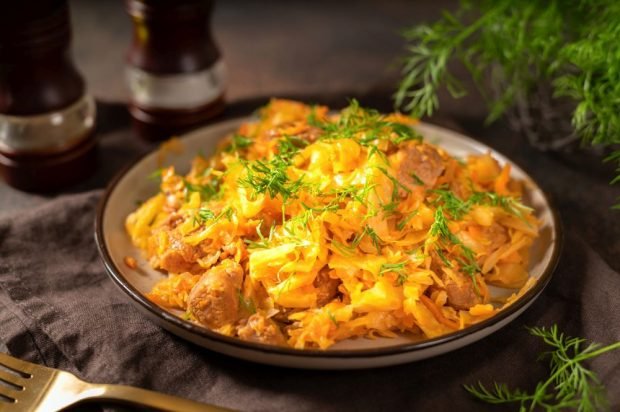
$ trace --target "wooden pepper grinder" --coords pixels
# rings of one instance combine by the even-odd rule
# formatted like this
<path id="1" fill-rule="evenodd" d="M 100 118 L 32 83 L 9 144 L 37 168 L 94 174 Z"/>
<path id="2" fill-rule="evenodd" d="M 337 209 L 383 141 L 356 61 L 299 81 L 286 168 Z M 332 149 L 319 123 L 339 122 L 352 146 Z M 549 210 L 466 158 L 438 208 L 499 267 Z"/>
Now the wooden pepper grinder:
<path id="1" fill-rule="evenodd" d="M 34 0 L 26 2 L 12 2 L 4 8 L 0 20 L 0 173 L 9 184 L 19 189 L 37 191 L 51 191 L 77 182 L 93 171 L 96 164 L 95 141 L 92 133 L 95 125 L 95 102 L 86 92 L 84 82 L 74 66 L 69 53 L 71 32 L 67 0 Z"/>
<path id="2" fill-rule="evenodd" d="M 131 97 L 129 109 L 134 121 L 135 130 L 143 138 L 153 141 L 166 139 L 204 123 L 222 111 L 224 107 L 225 67 L 210 32 L 210 18 L 213 4 L 212 0 L 127 0 L 127 10 L 133 22 L 133 42 L 128 54 L 127 76 Z"/>

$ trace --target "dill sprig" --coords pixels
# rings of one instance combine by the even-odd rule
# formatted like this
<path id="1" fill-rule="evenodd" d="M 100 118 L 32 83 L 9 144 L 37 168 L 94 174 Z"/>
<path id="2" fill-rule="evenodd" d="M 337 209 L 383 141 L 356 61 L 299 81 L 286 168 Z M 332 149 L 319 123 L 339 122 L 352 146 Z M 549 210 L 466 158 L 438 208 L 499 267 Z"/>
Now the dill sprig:
<path id="1" fill-rule="evenodd" d="M 200 208 L 197 214 L 198 218 L 203 222 L 210 219 L 214 219 L 215 215 L 213 211 L 209 209 L 205 208 Z"/>
<path id="2" fill-rule="evenodd" d="M 381 253 L 381 244 L 383 241 L 374 230 L 369 225 L 365 225 L 361 232 L 356 233 L 353 239 L 349 245 L 343 244 L 340 242 L 333 240 L 332 245 L 345 255 L 352 255 L 359 245 L 364 238 L 366 237 L 370 238 L 371 242 L 376 249 L 378 253 Z"/>
<path id="3" fill-rule="evenodd" d="M 368 206 L 367 198 L 370 193 L 377 185 L 368 181 L 362 185 L 347 185 L 339 188 L 335 188 L 325 193 L 320 193 L 317 195 L 322 197 L 327 196 L 335 196 L 335 199 L 329 203 L 328 207 L 344 202 L 348 198 L 357 201 L 364 206 Z"/>
<path id="4" fill-rule="evenodd" d="M 218 221 L 223 217 L 226 217 L 228 221 L 232 221 L 233 213 L 234 215 L 234 210 L 230 207 L 225 207 L 221 212 L 216 215 L 213 211 L 207 208 L 200 208 L 193 218 L 193 224 L 196 225 L 200 223 L 204 223 L 209 220 L 213 220 L 212 224 Z"/>
<path id="5" fill-rule="evenodd" d="M 392 202 L 397 202 L 399 199 L 399 189 L 401 189 L 408 193 L 411 193 L 411 190 L 388 172 L 384 167 L 377 166 L 377 169 L 389 179 L 392 183 L 392 191 L 391 198 Z"/>
<path id="6" fill-rule="evenodd" d="M 595 373 L 585 366 L 583 362 L 613 350 L 620 349 L 620 341 L 603 347 L 595 343 L 584 346 L 586 340 L 582 338 L 570 337 L 558 331 L 557 324 L 549 328 L 541 327 L 530 328 L 529 333 L 542 339 L 551 349 L 539 358 L 549 358 L 550 374 L 546 380 L 538 383 L 531 393 L 518 389 L 511 389 L 505 384 L 493 383 L 492 387 L 488 388 L 480 382 L 475 385 L 464 385 L 465 389 L 472 395 L 485 402 L 495 404 L 519 404 L 519 410 L 526 411 L 541 409 L 548 411 L 576 410 L 583 412 L 592 412 L 607 409 L 607 405 L 604 387 Z"/>
<path id="7" fill-rule="evenodd" d="M 341 112 L 337 121 L 320 121 L 313 111 L 308 117 L 307 122 L 312 126 L 321 129 L 322 133 L 320 138 L 324 140 L 347 139 L 352 139 L 357 141 L 360 145 L 372 148 L 378 140 L 386 140 L 396 145 L 413 140 L 422 140 L 421 135 L 412 128 L 404 124 L 385 120 L 384 116 L 376 110 L 361 107 L 357 100 L 352 99 L 348 107 L 344 108 Z"/>
<path id="8" fill-rule="evenodd" d="M 326 312 L 328 316 L 334 325 L 337 327 L 339 326 L 338 322 L 333 313 L 327 308 L 326 307 Z"/>
<path id="9" fill-rule="evenodd" d="M 466 95 L 466 89 L 451 73 L 449 63 L 454 60 L 462 61 L 487 101 L 489 109 L 488 121 L 494 121 L 519 102 L 528 100 L 542 84 L 549 84 L 554 98 L 567 100 L 573 104 L 572 121 L 574 132 L 586 142 L 610 147 L 613 154 L 605 159 L 617 164 L 617 175 L 611 184 L 620 182 L 620 102 L 620 55 L 617 51 L 617 42 L 620 35 L 620 3 L 613 0 L 586 0 L 572 3 L 568 6 L 560 0 L 519 2 L 508 0 L 485 0 L 474 3 L 462 0 L 460 8 L 454 13 L 446 13 L 435 23 L 416 26 L 403 33 L 409 44 L 403 68 L 402 80 L 394 97 L 396 104 L 418 117 L 431 114 L 439 107 L 438 90 L 445 85 L 454 97 Z"/>
<path id="10" fill-rule="evenodd" d="M 410 213 L 401 220 L 396 226 L 399 231 L 402 231 L 409 222 L 418 214 L 418 210 L 416 208 L 416 210 Z"/>
<path id="11" fill-rule="evenodd" d="M 506 211 L 522 219 L 525 219 L 524 212 L 531 213 L 533 209 L 523 204 L 520 200 L 513 197 L 499 195 L 494 192 L 474 192 L 468 200 L 469 203 L 474 204 L 487 204 L 493 206 L 497 206 L 502 208 Z"/>
<path id="12" fill-rule="evenodd" d="M 449 241 L 455 244 L 461 244 L 460 240 L 451 232 L 448 226 L 448 222 L 444 214 L 444 210 L 443 206 L 438 206 L 435 212 L 434 217 L 434 221 L 430 227 L 429 232 L 432 236 Z"/>
<path id="13" fill-rule="evenodd" d="M 269 248 L 271 242 L 272 242 L 275 231 L 275 223 L 271 226 L 269 232 L 268 237 L 265 237 L 262 232 L 262 227 L 263 221 L 262 219 L 256 227 L 256 232 L 258 237 L 258 241 L 254 241 L 246 238 L 244 241 L 248 246 L 248 248 L 255 249 L 265 249 Z"/>
<path id="14" fill-rule="evenodd" d="M 524 212 L 530 212 L 534 210 L 522 204 L 519 199 L 514 198 L 510 196 L 503 196 L 493 192 L 474 192 L 467 200 L 462 200 L 446 187 L 429 190 L 427 191 L 437 196 L 431 203 L 436 206 L 441 204 L 445 210 L 453 219 L 458 220 L 462 219 L 464 215 L 468 213 L 474 205 L 487 205 L 501 207 L 507 212 L 512 214 L 524 220 Z"/>
<path id="15" fill-rule="evenodd" d="M 291 165 L 292 160 L 299 150 L 308 144 L 305 140 L 295 137 L 285 136 L 278 141 L 277 152 L 271 159 L 267 160 L 260 159 L 253 161 L 244 163 L 246 170 L 246 176 L 238 180 L 240 186 L 252 189 L 254 195 L 261 193 L 268 193 L 271 198 L 275 198 L 279 194 L 285 203 L 290 198 L 295 198 L 299 190 L 304 186 L 303 179 L 291 180 L 288 175 L 287 169 Z"/>
<path id="16" fill-rule="evenodd" d="M 185 179 L 183 179 L 183 183 L 186 190 L 186 195 L 192 192 L 198 192 L 200 195 L 202 200 L 205 201 L 212 199 L 218 195 L 221 183 L 219 179 L 211 179 L 205 183 L 201 184 L 192 183 Z"/>
<path id="17" fill-rule="evenodd" d="M 243 187 L 249 188 L 253 191 L 253 195 L 258 194 L 268 193 L 271 198 L 276 198 L 277 194 L 281 196 L 285 202 L 290 198 L 295 196 L 298 191 L 302 186 L 302 179 L 292 180 L 288 177 L 287 169 L 289 165 L 289 161 L 280 155 L 275 155 L 271 160 L 263 160 L 259 159 L 251 162 L 245 162 L 246 176 L 238 180 L 239 185 Z"/>
<path id="18" fill-rule="evenodd" d="M 396 263 L 385 263 L 381 265 L 379 271 L 378 276 L 382 276 L 387 273 L 394 273 L 397 275 L 396 284 L 400 286 L 404 284 L 408 278 L 408 275 L 405 270 L 407 262 L 400 262 Z"/>
<path id="19" fill-rule="evenodd" d="M 161 183 L 162 176 L 164 168 L 159 168 L 157 169 L 147 176 L 148 179 L 154 181 L 158 183 Z"/>
<path id="20" fill-rule="evenodd" d="M 448 226 L 448 222 L 444 214 L 443 206 L 438 206 L 435 212 L 434 221 L 429 230 L 431 236 L 438 238 L 440 247 L 442 247 L 444 242 L 449 242 L 459 247 L 465 260 L 458 258 L 457 260 L 460 266 L 461 270 L 468 274 L 472 280 L 476 292 L 479 293 L 478 285 L 475 275 L 480 272 L 480 268 L 476 260 L 474 252 L 469 247 L 465 246 L 459 238 L 451 232 Z M 453 266 L 445 256 L 440 248 L 434 248 L 440 259 L 449 267 Z"/>
<path id="21" fill-rule="evenodd" d="M 238 134 L 234 134 L 231 139 L 231 143 L 226 147 L 225 147 L 224 151 L 229 152 L 236 152 L 245 149 L 249 147 L 254 143 L 252 139 L 248 137 Z"/>
<path id="22" fill-rule="evenodd" d="M 437 195 L 437 199 L 432 202 L 435 206 L 441 204 L 444 209 L 448 212 L 453 219 L 458 220 L 462 219 L 463 216 L 468 213 L 473 203 L 474 202 L 464 201 L 457 197 L 450 189 L 435 189 L 427 191 Z"/>
<path id="23" fill-rule="evenodd" d="M 257 310 L 256 311 L 256 306 L 254 302 L 251 298 L 245 298 L 241 291 L 242 290 L 237 290 L 237 291 L 239 306 L 243 308 L 243 309 L 251 314 L 255 314 Z"/>
<path id="24" fill-rule="evenodd" d="M 292 182 L 287 173 L 288 163 L 284 162 L 281 158 L 276 156 L 270 161 L 257 160 L 246 164 L 247 175 L 243 178 L 238 179 L 240 186 L 252 189 L 255 194 L 268 193 L 272 198 L 276 198 L 277 195 L 281 195 L 284 200 L 294 196 L 297 191 L 301 186 L 301 178 Z"/>

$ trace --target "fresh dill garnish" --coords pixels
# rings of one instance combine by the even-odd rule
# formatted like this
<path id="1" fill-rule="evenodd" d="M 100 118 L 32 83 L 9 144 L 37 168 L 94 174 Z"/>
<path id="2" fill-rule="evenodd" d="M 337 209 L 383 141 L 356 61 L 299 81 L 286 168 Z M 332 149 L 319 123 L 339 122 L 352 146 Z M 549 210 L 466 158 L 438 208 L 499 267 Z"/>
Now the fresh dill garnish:
<path id="1" fill-rule="evenodd" d="M 584 346 L 586 339 L 566 336 L 558 330 L 557 325 L 553 325 L 549 328 L 541 327 L 528 328 L 529 332 L 534 336 L 541 338 L 552 350 L 543 353 L 539 359 L 549 358 L 550 375 L 546 380 L 538 383 L 531 393 L 520 389 L 510 389 L 506 384 L 494 382 L 492 387 L 488 388 L 480 382 L 475 385 L 464 385 L 464 389 L 475 397 L 485 402 L 493 404 L 518 404 L 521 411 L 529 411 L 538 410 L 555 411 L 574 410 L 582 412 L 591 412 L 608 409 L 604 386 L 594 372 L 585 366 L 584 362 L 610 351 L 620 349 L 620 341 L 603 347 L 595 343 Z"/>
<path id="2" fill-rule="evenodd" d="M 436 248 L 435 251 L 446 267 L 450 268 L 453 266 L 452 264 L 447 258 L 443 252 L 440 248 Z"/>
<path id="3" fill-rule="evenodd" d="M 313 207 L 306 204 L 302 202 L 302 206 L 307 210 L 310 210 L 316 213 L 331 212 L 337 211 L 341 207 L 337 204 L 330 204 L 323 206 L 317 207 Z"/>
<path id="4" fill-rule="evenodd" d="M 493 206 L 497 206 L 502 208 L 509 213 L 513 214 L 521 219 L 525 219 L 523 212 L 531 212 L 533 209 L 522 204 L 519 200 L 509 196 L 502 196 L 492 192 L 474 192 L 468 201 L 469 203 L 486 204 Z"/>
<path id="5" fill-rule="evenodd" d="M 397 136 L 390 141 L 397 145 L 404 142 L 411 141 L 422 141 L 423 139 L 422 137 L 416 130 L 409 126 L 404 124 L 393 122 L 388 122 L 388 125 Z"/>
<path id="6" fill-rule="evenodd" d="M 258 160 L 245 163 L 247 173 L 246 177 L 239 179 L 239 184 L 243 187 L 249 188 L 253 190 L 254 194 L 268 193 L 271 198 L 275 198 L 279 194 L 285 201 L 295 196 L 297 192 L 302 186 L 302 178 L 293 181 L 288 177 L 287 170 L 289 164 L 279 156 L 274 156 L 274 158 L 268 161 Z"/>
<path id="7" fill-rule="evenodd" d="M 320 129 L 323 133 L 319 138 L 325 140 L 348 139 L 355 139 L 361 146 L 371 147 L 376 146 L 376 141 L 381 140 L 385 140 L 397 145 L 404 142 L 412 140 L 422 140 L 421 136 L 417 132 L 407 125 L 395 122 L 385 120 L 384 116 L 375 110 L 361 107 L 357 100 L 352 99 L 348 107 L 342 110 L 339 117 L 335 122 L 329 121 L 319 121 L 313 111 L 309 116 L 307 120 L 309 125 Z"/>
<path id="8" fill-rule="evenodd" d="M 310 114 L 307 116 L 306 121 L 310 126 L 317 127 L 321 127 L 323 123 L 318 119 L 316 111 L 317 109 L 316 105 L 312 105 L 310 110 Z"/>
<path id="9" fill-rule="evenodd" d="M 459 220 L 471 209 L 472 203 L 468 201 L 464 201 L 459 198 L 449 189 L 435 189 L 427 191 L 438 196 L 431 204 L 436 205 L 441 204 L 443 207 L 450 215 L 454 220 Z"/>
<path id="10" fill-rule="evenodd" d="M 607 146 L 613 151 L 608 160 L 617 164 L 617 176 L 611 183 L 620 182 L 620 105 L 620 55 L 617 51 L 618 34 L 620 30 L 620 3 L 614 0 L 587 0 L 576 2 L 569 7 L 558 1 L 515 2 L 511 0 L 502 0 L 474 2 L 462 0 L 459 9 L 454 13 L 445 12 L 435 23 L 416 26 L 403 33 L 409 44 L 401 82 L 395 96 L 396 104 L 417 117 L 431 114 L 439 107 L 438 90 L 445 85 L 454 97 L 461 97 L 467 92 L 462 83 L 452 75 L 450 62 L 460 60 L 468 71 L 487 102 L 489 111 L 488 121 L 493 121 L 514 107 L 527 106 L 545 86 L 549 88 L 550 102 L 540 106 L 568 106 L 572 113 L 571 121 L 574 135 L 593 145 Z"/>
<path id="11" fill-rule="evenodd" d="M 326 312 L 328 316 L 334 325 L 337 327 L 339 326 L 338 322 L 335 317 L 333 313 L 327 308 L 326 307 Z"/>
<path id="12" fill-rule="evenodd" d="M 348 198 L 355 200 L 362 204 L 362 205 L 367 206 L 367 198 L 371 190 L 375 188 L 377 184 L 367 182 L 363 185 L 350 185 L 335 189 L 333 189 L 328 192 L 324 194 L 320 194 L 318 195 L 336 196 L 336 202 L 344 202 Z"/>
<path id="13" fill-rule="evenodd" d="M 349 248 L 354 249 L 358 247 L 361 240 L 366 236 L 366 232 L 364 229 L 363 231 L 356 234 L 353 239 L 350 245 L 349 244 Z"/>
<path id="14" fill-rule="evenodd" d="M 408 262 L 400 262 L 396 263 L 386 263 L 381 265 L 379 271 L 378 276 L 382 276 L 387 273 L 396 273 L 396 279 L 395 284 L 398 286 L 402 286 L 406 282 L 408 278 L 408 274 L 405 269 L 406 263 Z"/>
<path id="15" fill-rule="evenodd" d="M 388 172 L 385 168 L 376 166 L 378 170 L 379 170 L 391 181 L 393 186 L 392 190 L 392 194 L 391 196 L 392 202 L 396 202 L 399 198 L 399 189 L 403 189 L 406 193 L 411 193 L 411 190 L 407 186 L 403 185 L 400 181 L 390 174 Z"/>
<path id="16" fill-rule="evenodd" d="M 525 220 L 524 212 L 530 212 L 534 210 L 522 204 L 519 200 L 509 196 L 503 196 L 493 192 L 474 192 L 468 199 L 463 200 L 456 196 L 453 191 L 449 190 L 447 187 L 427 191 L 438 196 L 430 203 L 436 206 L 441 204 L 444 209 L 454 220 L 458 220 L 462 219 L 464 215 L 468 213 L 474 205 L 487 205 L 501 207 L 507 212 L 513 214 L 521 219 Z"/>
<path id="17" fill-rule="evenodd" d="M 377 147 L 379 146 L 373 145 L 369 145 L 368 147 L 368 151 L 367 158 L 370 159 L 374 156 L 376 155 L 380 157 L 380 158 L 385 164 L 389 164 L 389 161 L 386 154 Z"/>
<path id="18" fill-rule="evenodd" d="M 276 225 L 272 225 L 270 229 L 269 236 L 266 238 L 262 233 L 262 227 L 263 221 L 261 220 L 256 227 L 256 231 L 259 241 L 253 241 L 249 239 L 244 239 L 244 241 L 248 246 L 248 248 L 261 248 L 265 249 L 269 248 L 269 245 L 273 237 L 275 226 Z"/>
<path id="19" fill-rule="evenodd" d="M 338 251 L 342 256 L 345 256 L 350 257 L 354 255 L 354 251 L 353 248 L 352 248 L 347 245 L 335 240 L 332 240 L 331 245 L 334 249 Z"/>
<path id="20" fill-rule="evenodd" d="M 212 173 L 213 169 L 214 168 L 208 167 L 207 167 L 199 174 L 203 177 L 209 176 Z"/>
<path id="21" fill-rule="evenodd" d="M 382 204 L 381 207 L 385 213 L 384 216 L 388 216 L 393 214 L 396 210 L 398 206 L 398 202 L 392 201 L 386 204 Z M 377 214 L 372 214 L 375 215 Z"/>
<path id="22" fill-rule="evenodd" d="M 299 190 L 304 186 L 303 179 L 291 180 L 288 175 L 287 170 L 290 165 L 293 158 L 300 148 L 307 144 L 304 140 L 296 137 L 286 136 L 278 141 L 278 152 L 270 160 L 263 160 L 259 159 L 251 162 L 243 161 L 246 171 L 246 176 L 238 180 L 239 185 L 253 190 L 253 195 L 264 193 L 268 193 L 271 198 L 275 198 L 279 194 L 285 203 L 290 198 L 295 198 Z"/>
<path id="23" fill-rule="evenodd" d="M 228 221 L 232 221 L 232 218 L 234 214 L 234 210 L 230 207 L 226 207 L 221 213 L 220 215 L 226 217 Z"/>
<path id="24" fill-rule="evenodd" d="M 278 299 L 279 299 L 282 293 L 286 291 L 290 291 L 291 287 L 291 284 L 296 274 L 295 273 L 291 273 L 285 280 L 280 282 L 279 287 L 278 296 L 277 294 Z"/>
<path id="25" fill-rule="evenodd" d="M 216 217 L 215 216 L 214 212 L 209 209 L 204 208 L 200 208 L 197 214 L 201 221 L 203 221 L 203 222 L 210 219 L 214 219 Z"/>
<path id="26" fill-rule="evenodd" d="M 467 248 L 461 244 L 461 247 L 466 258 L 466 261 L 458 257 L 456 259 L 460 266 L 460 270 L 467 274 L 472 280 L 475 293 L 480 297 L 481 293 L 477 281 L 476 276 L 481 270 L 473 255 L 473 251 L 471 249 Z"/>
<path id="27" fill-rule="evenodd" d="M 355 250 L 361 242 L 365 237 L 369 237 L 373 245 L 377 250 L 378 253 L 381 253 L 381 243 L 383 242 L 376 233 L 369 225 L 365 225 L 361 232 L 356 233 L 349 245 L 343 244 L 340 242 L 333 240 L 332 245 L 344 255 L 351 256 Z"/>
<path id="28" fill-rule="evenodd" d="M 213 224 L 218 221 L 223 217 L 226 217 L 230 222 L 232 219 L 232 215 L 234 214 L 234 210 L 230 207 L 225 207 L 221 212 L 216 215 L 212 210 L 205 208 L 200 208 L 194 217 L 193 223 L 195 225 L 199 223 L 204 223 L 208 220 L 213 220 Z"/>
<path id="29" fill-rule="evenodd" d="M 378 253 L 381 253 L 381 248 L 380 244 L 383 243 L 383 242 L 374 230 L 370 226 L 366 225 L 365 227 L 364 225 L 364 233 L 370 238 L 373 245 L 376 249 Z"/>
<path id="30" fill-rule="evenodd" d="M 424 185 L 424 181 L 414 172 L 410 172 L 410 174 L 409 174 L 417 185 L 422 186 Z"/>
<path id="31" fill-rule="evenodd" d="M 302 230 L 306 229 L 310 220 L 314 215 L 314 211 L 311 209 L 305 209 L 304 211 L 292 217 L 287 221 L 282 223 L 282 227 L 285 232 L 289 235 L 294 238 L 298 236 L 297 229 L 303 228 Z"/>
<path id="32" fill-rule="evenodd" d="M 150 180 L 158 182 L 161 182 L 163 171 L 165 169 L 161 168 L 158 168 L 150 174 L 149 174 L 147 178 Z"/>
<path id="33" fill-rule="evenodd" d="M 377 275 L 382 276 L 386 273 L 390 272 L 394 272 L 396 273 L 401 271 L 405 269 L 406 262 L 399 262 L 397 263 L 385 263 L 380 266 L 379 274 Z"/>
<path id="34" fill-rule="evenodd" d="M 403 272 L 400 272 L 397 274 L 396 285 L 401 286 L 408 280 L 409 276 L 407 273 Z"/>
<path id="35" fill-rule="evenodd" d="M 219 193 L 220 179 L 213 179 L 203 184 L 196 184 L 192 183 L 185 179 L 183 179 L 184 186 L 186 190 L 186 194 L 189 195 L 190 192 L 198 192 L 200 195 L 203 201 L 209 200 L 215 197 Z"/>
<path id="36" fill-rule="evenodd" d="M 249 147 L 253 144 L 253 140 L 250 138 L 239 134 L 235 134 L 232 136 L 231 143 L 224 150 L 227 152 L 236 152 L 245 149 Z"/>
<path id="37" fill-rule="evenodd" d="M 278 142 L 278 151 L 279 155 L 287 158 L 291 158 L 301 149 L 305 148 L 309 143 L 308 141 L 303 139 L 296 136 L 283 136 Z"/>
<path id="38" fill-rule="evenodd" d="M 443 206 L 438 206 L 435 212 L 434 216 L 434 220 L 428 232 L 433 236 L 448 240 L 452 243 L 457 244 L 461 242 L 449 229 L 447 219 L 445 218 Z"/>
<path id="39" fill-rule="evenodd" d="M 410 213 L 403 219 L 397 224 L 397 229 L 400 231 L 402 231 L 407 224 L 408 223 L 418 214 L 418 210 L 416 208 L 416 210 Z"/>
<path id="40" fill-rule="evenodd" d="M 251 298 L 245 298 L 240 290 L 237 290 L 239 304 L 243 309 L 251 314 L 255 314 L 256 312 L 256 308 L 255 304 Z"/>
<path id="41" fill-rule="evenodd" d="M 474 277 L 476 273 L 480 271 L 480 269 L 478 265 L 474 263 L 469 262 L 469 263 L 464 261 L 461 259 L 457 259 L 461 265 L 461 269 L 471 277 Z"/>
<path id="42" fill-rule="evenodd" d="M 471 249 L 463 244 L 459 238 L 450 231 L 447 220 L 444 214 L 443 206 L 438 206 L 434 216 L 434 220 L 428 232 L 433 236 L 438 238 L 440 247 L 442 246 L 442 241 L 446 241 L 458 246 L 466 260 L 458 260 L 462 270 L 469 275 L 472 280 L 475 289 L 477 293 L 479 291 L 475 274 L 481 271 L 476 261 L 475 254 Z M 442 262 L 445 258 L 440 251 L 440 248 L 435 249 Z"/>

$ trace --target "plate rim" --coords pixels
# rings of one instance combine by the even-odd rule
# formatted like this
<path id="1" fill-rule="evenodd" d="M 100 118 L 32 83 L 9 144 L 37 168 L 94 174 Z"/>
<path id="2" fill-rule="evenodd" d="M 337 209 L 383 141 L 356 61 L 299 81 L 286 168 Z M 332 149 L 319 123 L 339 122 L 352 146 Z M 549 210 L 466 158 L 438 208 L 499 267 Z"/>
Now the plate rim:
<path id="1" fill-rule="evenodd" d="M 121 290 L 150 314 L 161 319 L 171 325 L 196 334 L 202 338 L 215 341 L 220 344 L 229 345 L 245 350 L 252 350 L 265 353 L 289 356 L 299 356 L 307 358 L 370 358 L 396 355 L 424 350 L 459 340 L 469 335 L 473 335 L 493 326 L 521 311 L 541 294 L 550 281 L 558 265 L 564 242 L 564 237 L 562 223 L 556 208 L 548 195 L 529 174 L 506 155 L 482 142 L 456 131 L 427 122 L 420 122 L 419 125 L 441 132 L 447 132 L 459 138 L 485 147 L 521 169 L 525 176 L 540 192 L 548 206 L 555 231 L 555 238 L 551 245 L 553 249 L 549 262 L 534 285 L 510 306 L 489 318 L 460 330 L 426 340 L 374 348 L 324 350 L 320 349 L 297 349 L 246 341 L 220 334 L 185 320 L 171 313 L 148 300 L 144 294 L 131 285 L 114 263 L 105 240 L 103 222 L 109 199 L 120 181 L 137 165 L 147 157 L 158 151 L 158 146 L 139 155 L 120 170 L 107 185 L 96 209 L 94 238 L 101 259 L 108 275 Z M 207 125 L 179 136 L 181 140 L 207 132 L 211 129 L 222 128 L 229 125 L 238 124 L 251 118 L 245 115 L 235 118 Z"/>

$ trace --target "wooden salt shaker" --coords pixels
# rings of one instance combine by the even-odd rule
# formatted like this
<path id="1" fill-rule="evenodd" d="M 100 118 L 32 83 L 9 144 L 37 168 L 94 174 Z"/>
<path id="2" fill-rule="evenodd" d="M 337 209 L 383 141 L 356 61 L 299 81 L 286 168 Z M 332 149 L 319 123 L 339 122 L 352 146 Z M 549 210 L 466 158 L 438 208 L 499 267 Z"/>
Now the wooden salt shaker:
<path id="1" fill-rule="evenodd" d="M 221 112 L 224 108 L 225 68 L 210 31 L 210 18 L 213 4 L 212 0 L 177 0 L 173 1 L 151 0 L 127 0 L 127 10 L 133 22 L 133 42 L 128 54 L 127 78 L 131 94 L 129 109 L 134 121 L 134 128 L 141 137 L 153 141 L 166 139 L 204 123 Z"/>
<path id="2" fill-rule="evenodd" d="M 19 189 L 33 191 L 51 191 L 73 184 L 87 176 L 93 171 L 96 164 L 95 140 L 92 133 L 95 126 L 95 104 L 93 98 L 86 94 L 84 82 L 74 65 L 69 54 L 71 31 L 67 0 L 35 0 L 27 2 L 14 2 L 4 7 L 0 20 L 0 172 L 7 183 Z"/>

